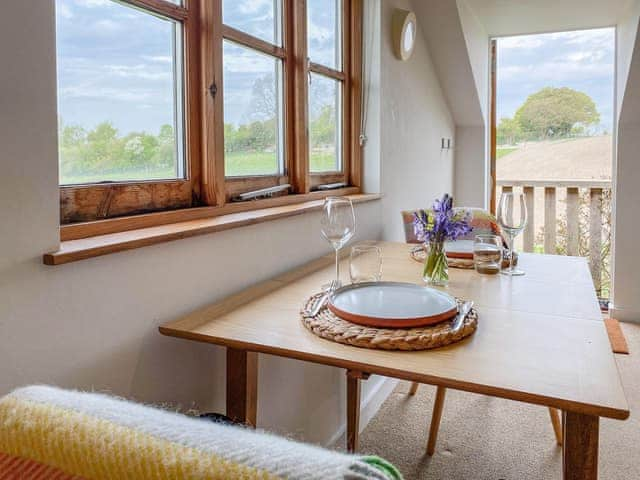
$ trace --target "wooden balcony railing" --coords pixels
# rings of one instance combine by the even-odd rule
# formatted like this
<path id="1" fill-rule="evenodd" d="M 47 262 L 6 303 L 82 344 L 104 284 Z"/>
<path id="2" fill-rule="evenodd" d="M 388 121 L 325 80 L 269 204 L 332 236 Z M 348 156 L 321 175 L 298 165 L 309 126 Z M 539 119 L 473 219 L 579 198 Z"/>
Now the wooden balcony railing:
<path id="1" fill-rule="evenodd" d="M 603 209 L 603 198 L 610 198 L 611 181 L 585 180 L 533 181 L 506 180 L 497 180 L 497 198 L 504 191 L 521 191 L 525 192 L 529 221 L 522 237 L 522 249 L 527 252 L 542 251 L 549 254 L 587 255 L 596 290 L 601 293 L 603 285 L 603 270 L 608 267 L 608 250 L 603 251 L 603 247 L 609 243 L 610 228 L 604 228 L 610 216 Z M 562 247 L 559 243 L 559 221 L 563 218 Z"/>

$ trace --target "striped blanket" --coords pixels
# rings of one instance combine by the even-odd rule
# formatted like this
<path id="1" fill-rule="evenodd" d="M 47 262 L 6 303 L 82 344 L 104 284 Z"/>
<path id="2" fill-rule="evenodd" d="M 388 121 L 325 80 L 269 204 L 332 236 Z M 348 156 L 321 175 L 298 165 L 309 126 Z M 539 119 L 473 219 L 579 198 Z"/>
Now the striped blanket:
<path id="1" fill-rule="evenodd" d="M 401 479 L 399 472 L 387 462 L 377 457 L 348 455 L 300 443 L 241 427 L 220 424 L 129 402 L 102 394 L 78 392 L 43 386 L 32 386 L 16 390 L 0 400 L 0 479 L 104 480 L 109 479 L 151 480 L 188 479 L 218 480 L 227 479 L 301 479 L 388 480 Z"/>

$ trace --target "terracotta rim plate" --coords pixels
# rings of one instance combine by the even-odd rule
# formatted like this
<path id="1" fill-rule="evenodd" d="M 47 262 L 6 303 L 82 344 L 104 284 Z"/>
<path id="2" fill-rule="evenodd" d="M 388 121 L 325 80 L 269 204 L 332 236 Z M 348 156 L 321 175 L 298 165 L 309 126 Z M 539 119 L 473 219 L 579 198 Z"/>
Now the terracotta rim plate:
<path id="1" fill-rule="evenodd" d="M 446 256 L 451 258 L 466 259 L 473 259 L 473 252 L 474 240 L 458 240 L 456 241 L 449 241 L 445 242 L 445 248 Z"/>
<path id="2" fill-rule="evenodd" d="M 366 282 L 350 285 L 340 288 L 331 295 L 328 304 L 329 310 L 337 316 L 343 319 L 360 325 L 389 328 L 410 328 L 431 325 L 451 319 L 457 312 L 457 303 L 454 297 L 438 290 L 410 283 L 392 282 Z"/>

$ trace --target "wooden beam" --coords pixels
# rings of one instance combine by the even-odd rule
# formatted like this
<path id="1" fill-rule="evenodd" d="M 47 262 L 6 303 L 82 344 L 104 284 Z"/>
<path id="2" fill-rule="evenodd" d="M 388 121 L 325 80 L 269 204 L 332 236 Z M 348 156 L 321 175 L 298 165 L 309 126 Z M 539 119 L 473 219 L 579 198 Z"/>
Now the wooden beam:
<path id="1" fill-rule="evenodd" d="M 222 35 L 224 39 L 230 40 L 238 44 L 277 58 L 284 59 L 286 55 L 284 49 L 271 43 L 258 38 L 224 24 L 222 26 Z"/>
<path id="2" fill-rule="evenodd" d="M 287 19 L 287 26 L 292 36 L 293 48 L 288 59 L 288 68 L 292 70 L 293 89 L 291 93 L 293 105 L 293 120 L 294 130 L 288 133 L 294 136 L 294 147 L 292 182 L 297 193 L 308 193 L 310 189 L 309 160 L 308 131 L 308 60 L 306 55 L 307 49 L 306 0 L 287 0 L 291 13 Z"/>
<path id="3" fill-rule="evenodd" d="M 415 395 L 418 389 L 419 385 L 419 383 L 417 382 L 412 382 L 410 386 L 409 395 L 411 396 Z"/>
<path id="4" fill-rule="evenodd" d="M 169 18 L 182 21 L 188 18 L 190 13 L 188 9 L 184 7 L 168 1 L 162 0 L 117 0 L 123 3 L 128 4 L 134 7 L 150 11 Z"/>
<path id="5" fill-rule="evenodd" d="M 359 431 L 360 409 L 360 404 L 361 388 L 360 381 L 365 380 L 369 378 L 369 374 L 363 372 L 352 370 L 346 370 L 347 380 L 347 450 L 352 453 L 357 451 L 359 444 Z"/>
<path id="6" fill-rule="evenodd" d="M 223 85 L 222 64 L 221 1 L 200 0 L 201 13 L 200 17 L 201 47 L 201 76 L 200 93 L 203 98 L 201 107 L 202 153 L 202 193 L 204 203 L 208 205 L 223 205 L 225 201 L 224 166 Z"/>
<path id="7" fill-rule="evenodd" d="M 544 190 L 545 205 L 544 226 L 544 252 L 548 254 L 557 254 L 556 245 L 556 187 L 546 187 Z"/>
<path id="8" fill-rule="evenodd" d="M 157 244 L 231 229 L 240 227 L 321 210 L 326 192 L 314 192 L 307 197 L 318 199 L 303 203 L 285 204 L 262 209 L 236 212 L 223 215 L 137 229 L 62 242 L 58 251 L 44 254 L 43 261 L 46 265 L 57 265 Z M 232 207 L 257 207 L 256 203 L 262 201 L 252 201 L 228 205 L 219 210 L 228 210 Z M 377 194 L 350 197 L 354 203 L 368 199 L 380 198 Z M 288 196 L 268 200 L 288 200 Z M 193 210 L 184 210 L 187 217 L 191 214 Z"/>
<path id="9" fill-rule="evenodd" d="M 525 202 L 528 214 L 528 221 L 524 231 L 523 240 L 523 250 L 526 252 L 533 252 L 535 241 L 535 201 L 534 203 L 535 195 L 535 189 L 532 187 L 527 186 L 522 188 L 525 195 Z"/>
<path id="10" fill-rule="evenodd" d="M 313 72 L 338 81 L 345 81 L 346 77 L 345 73 L 317 63 L 309 62 L 309 71 Z"/>
<path id="11" fill-rule="evenodd" d="M 364 133 L 362 129 L 363 91 L 363 0 L 350 0 L 350 11 L 350 61 L 348 75 L 350 79 L 350 134 L 348 140 L 350 149 L 349 162 L 349 176 L 346 180 L 352 186 L 360 188 L 362 184 L 362 146 L 360 142 L 360 135 Z"/>
<path id="12" fill-rule="evenodd" d="M 563 435 L 561 414 L 559 410 L 554 408 L 549 407 L 548 409 L 552 425 L 556 439 L 557 445 L 562 446 L 563 439 Z"/>
<path id="13" fill-rule="evenodd" d="M 228 347 L 227 350 L 226 403 L 227 416 L 235 422 L 243 423 L 255 427 L 257 416 L 257 382 L 258 354 L 253 352 L 249 352 Z"/>
<path id="14" fill-rule="evenodd" d="M 579 248 L 579 189 L 575 187 L 567 187 L 567 209 L 566 213 L 567 223 L 567 255 L 576 256 L 580 255 Z"/>
<path id="15" fill-rule="evenodd" d="M 590 212 L 589 245 L 589 263 L 596 291 L 599 296 L 601 291 L 602 245 L 602 189 L 596 188 L 590 189 Z"/>
<path id="16" fill-rule="evenodd" d="M 490 60 L 491 64 L 490 81 L 490 168 L 490 212 L 496 214 L 496 168 L 497 146 L 496 107 L 497 73 L 497 41 L 493 38 L 490 45 Z"/>
<path id="17" fill-rule="evenodd" d="M 436 395 L 432 415 L 426 452 L 430 457 L 434 454 L 443 410 L 446 392 L 446 387 L 438 386 L 436 391 Z"/>
<path id="18" fill-rule="evenodd" d="M 564 411 L 563 416 L 563 480 L 597 480 L 598 476 L 599 417 Z"/>

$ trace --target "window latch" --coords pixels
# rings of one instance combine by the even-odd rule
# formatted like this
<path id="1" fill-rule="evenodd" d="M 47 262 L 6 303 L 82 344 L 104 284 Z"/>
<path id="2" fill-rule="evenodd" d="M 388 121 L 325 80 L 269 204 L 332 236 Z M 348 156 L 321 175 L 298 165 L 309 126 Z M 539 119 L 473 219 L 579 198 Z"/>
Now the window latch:
<path id="1" fill-rule="evenodd" d="M 216 98 L 215 97 L 217 93 L 217 86 L 214 81 L 209 87 L 209 92 L 212 98 Z"/>

